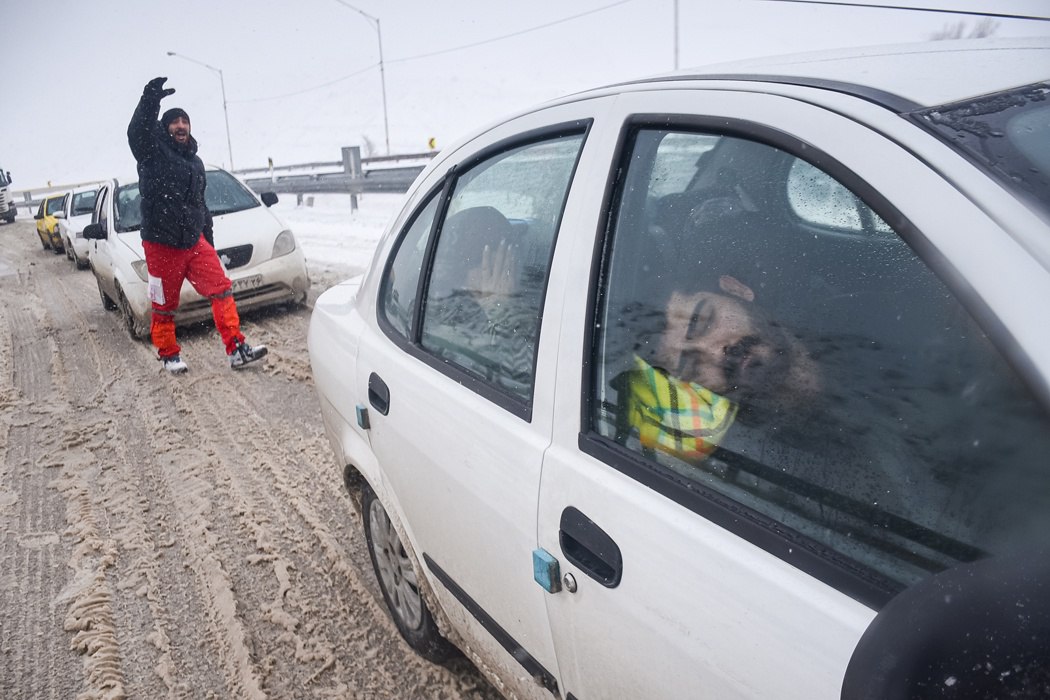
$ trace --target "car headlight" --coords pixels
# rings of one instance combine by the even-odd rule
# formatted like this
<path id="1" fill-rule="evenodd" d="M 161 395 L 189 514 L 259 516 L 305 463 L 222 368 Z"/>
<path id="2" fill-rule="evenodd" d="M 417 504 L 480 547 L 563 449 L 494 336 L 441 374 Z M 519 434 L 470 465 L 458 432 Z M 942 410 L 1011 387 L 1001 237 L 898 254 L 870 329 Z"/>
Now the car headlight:
<path id="1" fill-rule="evenodd" d="M 296 246 L 295 238 L 290 230 L 283 230 L 277 237 L 275 241 L 271 258 L 276 258 L 290 253 L 295 250 Z"/>
<path id="2" fill-rule="evenodd" d="M 148 281 L 147 263 L 143 260 L 136 260 L 131 263 L 132 268 L 140 279 L 144 282 Z"/>

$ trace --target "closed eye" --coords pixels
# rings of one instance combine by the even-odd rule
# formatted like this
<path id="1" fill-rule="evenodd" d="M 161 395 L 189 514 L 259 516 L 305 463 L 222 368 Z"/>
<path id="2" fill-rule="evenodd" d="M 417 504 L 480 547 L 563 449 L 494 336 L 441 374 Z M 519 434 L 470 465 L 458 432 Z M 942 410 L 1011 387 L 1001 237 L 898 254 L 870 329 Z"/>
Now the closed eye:
<path id="1" fill-rule="evenodd" d="M 711 326 L 714 314 L 714 308 L 710 305 L 706 299 L 701 299 L 695 307 L 687 328 L 686 337 L 690 339 L 703 336 L 708 332 Z"/>

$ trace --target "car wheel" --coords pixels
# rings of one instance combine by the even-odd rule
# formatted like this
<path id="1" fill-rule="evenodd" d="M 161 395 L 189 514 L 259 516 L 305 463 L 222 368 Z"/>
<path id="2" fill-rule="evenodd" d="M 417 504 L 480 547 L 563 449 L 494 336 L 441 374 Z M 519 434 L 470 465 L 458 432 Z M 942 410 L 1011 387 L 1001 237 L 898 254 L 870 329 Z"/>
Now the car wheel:
<path id="1" fill-rule="evenodd" d="M 51 248 L 50 243 L 42 234 L 38 234 L 40 238 L 43 249 L 47 250 Z"/>
<path id="2" fill-rule="evenodd" d="M 72 246 L 68 239 L 63 239 L 63 245 L 66 255 L 68 261 L 74 261 L 74 255 Z"/>
<path id="3" fill-rule="evenodd" d="M 362 486 L 362 509 L 366 539 L 370 557 L 385 602 L 401 635 L 415 652 L 432 662 L 439 663 L 457 653 L 456 648 L 441 635 L 418 586 L 418 576 L 411 557 L 385 509 L 370 486 L 365 482 Z"/>
<path id="4" fill-rule="evenodd" d="M 117 309 L 117 305 L 103 290 L 100 282 L 96 276 L 96 281 L 103 306 L 106 311 L 113 311 Z"/>
<path id="5" fill-rule="evenodd" d="M 83 270 L 89 268 L 89 264 L 87 260 L 79 258 L 74 249 L 73 254 L 73 258 L 75 265 L 76 269 Z"/>
<path id="6" fill-rule="evenodd" d="M 149 333 L 149 329 L 148 325 L 141 323 L 136 319 L 128 301 L 122 291 L 118 288 L 118 302 L 123 323 L 130 336 L 136 340 L 144 339 Z"/>

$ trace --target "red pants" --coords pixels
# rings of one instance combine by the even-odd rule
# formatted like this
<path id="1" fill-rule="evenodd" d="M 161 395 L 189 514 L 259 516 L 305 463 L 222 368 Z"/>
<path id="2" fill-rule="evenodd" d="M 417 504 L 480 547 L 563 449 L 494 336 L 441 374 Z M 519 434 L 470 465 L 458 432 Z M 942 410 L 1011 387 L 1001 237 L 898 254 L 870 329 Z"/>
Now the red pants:
<path id="1" fill-rule="evenodd" d="M 148 273 L 149 297 L 152 303 L 151 337 L 160 357 L 164 358 L 179 354 L 181 349 L 176 340 L 174 316 L 178 308 L 182 284 L 186 279 L 201 296 L 210 299 L 215 325 L 229 354 L 233 352 L 237 344 L 245 339 L 239 328 L 239 318 L 231 289 L 231 283 L 220 263 L 215 250 L 202 235 L 195 246 L 189 249 L 181 249 L 145 241 L 143 243 Z"/>

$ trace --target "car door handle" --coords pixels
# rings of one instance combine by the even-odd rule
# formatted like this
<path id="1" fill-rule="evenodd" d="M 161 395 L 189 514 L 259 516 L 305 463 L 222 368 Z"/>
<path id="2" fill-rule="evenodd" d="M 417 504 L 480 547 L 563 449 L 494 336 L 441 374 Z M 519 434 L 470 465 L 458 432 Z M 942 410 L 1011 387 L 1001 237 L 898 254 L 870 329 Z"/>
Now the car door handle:
<path id="1" fill-rule="evenodd" d="M 613 539 L 590 519 L 575 507 L 569 506 L 563 510 L 560 521 L 559 541 L 564 554 L 569 561 L 579 567 L 583 572 L 606 587 L 611 588 L 618 586 L 622 576 L 622 556 L 619 548 Z"/>
<path id="2" fill-rule="evenodd" d="M 379 376 L 373 372 L 370 374 L 368 382 L 368 395 L 370 404 L 382 415 L 388 415 L 390 397 L 389 388 Z"/>

